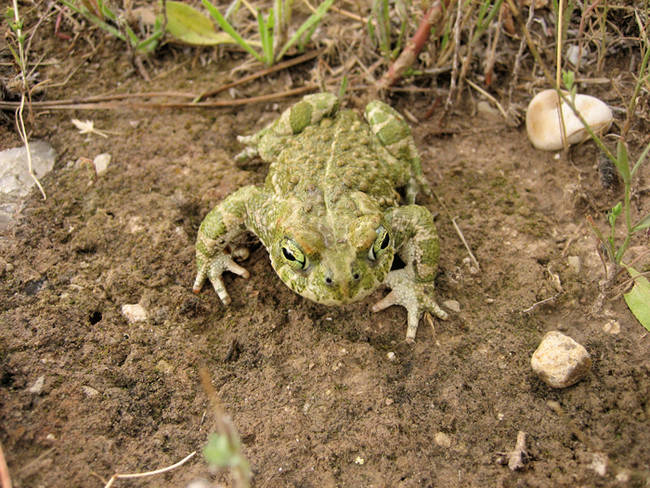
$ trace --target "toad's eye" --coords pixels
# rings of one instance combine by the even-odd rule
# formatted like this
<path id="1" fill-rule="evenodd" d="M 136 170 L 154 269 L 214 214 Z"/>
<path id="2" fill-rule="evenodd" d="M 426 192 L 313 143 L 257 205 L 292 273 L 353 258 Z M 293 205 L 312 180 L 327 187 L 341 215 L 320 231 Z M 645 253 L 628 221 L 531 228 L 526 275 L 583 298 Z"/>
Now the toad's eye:
<path id="1" fill-rule="evenodd" d="M 281 251 L 282 256 L 291 267 L 297 270 L 303 270 L 307 268 L 308 264 L 308 259 L 295 241 L 289 238 L 284 238 L 282 242 Z"/>
<path id="2" fill-rule="evenodd" d="M 369 260 L 375 261 L 381 254 L 388 247 L 390 243 L 390 236 L 387 230 L 382 226 L 380 226 L 376 229 L 377 237 L 369 250 L 368 254 Z"/>

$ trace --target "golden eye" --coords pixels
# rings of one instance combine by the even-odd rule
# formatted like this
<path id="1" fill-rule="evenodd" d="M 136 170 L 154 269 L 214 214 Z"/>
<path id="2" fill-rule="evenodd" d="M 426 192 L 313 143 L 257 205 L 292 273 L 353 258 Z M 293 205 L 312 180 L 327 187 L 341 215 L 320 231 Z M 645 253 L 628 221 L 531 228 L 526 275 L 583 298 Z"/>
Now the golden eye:
<path id="1" fill-rule="evenodd" d="M 281 253 L 286 262 L 293 268 L 297 270 L 303 270 L 307 268 L 308 264 L 308 259 L 295 241 L 289 238 L 284 238 L 281 247 Z"/>
<path id="2" fill-rule="evenodd" d="M 373 261 L 389 246 L 390 242 L 390 236 L 387 230 L 382 226 L 380 226 L 376 229 L 377 237 L 369 250 L 368 255 L 369 259 Z"/>

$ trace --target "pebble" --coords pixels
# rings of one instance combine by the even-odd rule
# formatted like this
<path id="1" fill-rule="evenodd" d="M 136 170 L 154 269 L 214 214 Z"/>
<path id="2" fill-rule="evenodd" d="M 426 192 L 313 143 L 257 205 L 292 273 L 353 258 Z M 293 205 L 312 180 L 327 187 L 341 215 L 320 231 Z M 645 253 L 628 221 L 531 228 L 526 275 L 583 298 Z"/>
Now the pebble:
<path id="1" fill-rule="evenodd" d="M 437 432 L 434 436 L 434 443 L 440 447 L 447 448 L 451 447 L 452 442 L 450 436 L 443 432 Z"/>
<path id="2" fill-rule="evenodd" d="M 42 393 L 44 385 L 45 380 L 45 376 L 41 375 L 37 379 L 32 386 L 28 388 L 28 391 L 33 394 L 38 395 Z"/>
<path id="3" fill-rule="evenodd" d="M 456 313 L 460 312 L 460 305 L 458 301 L 454 300 L 447 300 L 442 303 L 443 306 L 451 311 Z"/>
<path id="4" fill-rule="evenodd" d="M 95 397 L 99 395 L 99 391 L 89 386 L 83 385 L 81 388 L 83 392 L 87 397 L 91 398 Z"/>
<path id="5" fill-rule="evenodd" d="M 580 274 L 581 270 L 581 261 L 579 257 L 577 256 L 569 256 L 567 259 L 568 265 L 575 274 Z"/>
<path id="6" fill-rule="evenodd" d="M 111 160 L 111 155 L 108 153 L 101 153 L 94 158 L 93 163 L 95 170 L 97 175 L 101 176 L 106 172 Z"/>
<path id="7" fill-rule="evenodd" d="M 612 319 L 605 323 L 603 327 L 603 331 L 606 333 L 610 334 L 615 335 L 619 334 L 621 329 L 620 327 L 620 323 L 616 320 Z"/>
<path id="8" fill-rule="evenodd" d="M 545 335 L 537 349 L 531 357 L 531 367 L 538 377 L 550 386 L 556 388 L 563 388 L 573 385 L 585 376 L 591 368 L 591 357 L 584 347 L 571 338 L 558 331 L 550 331 Z"/>
<path id="9" fill-rule="evenodd" d="M 148 317 L 148 312 L 142 305 L 138 304 L 126 304 L 122 306 L 121 311 L 129 323 L 134 323 L 144 321 L 146 321 Z"/>
<path id="10" fill-rule="evenodd" d="M 20 147 L 0 151 L 0 230 L 5 230 L 11 227 L 17 213 L 21 210 L 24 198 L 29 194 L 35 182 L 29 173 L 26 147 Z M 47 142 L 36 140 L 29 143 L 31 154 L 33 171 L 39 180 L 53 169 L 56 155 L 54 149 Z"/>

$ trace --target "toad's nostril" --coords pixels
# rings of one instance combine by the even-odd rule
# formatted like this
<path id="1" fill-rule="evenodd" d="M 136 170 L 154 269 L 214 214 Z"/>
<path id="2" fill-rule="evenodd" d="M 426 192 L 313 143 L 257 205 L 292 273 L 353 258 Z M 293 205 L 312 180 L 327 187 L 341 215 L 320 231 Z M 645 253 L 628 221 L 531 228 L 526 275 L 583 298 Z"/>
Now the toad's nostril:
<path id="1" fill-rule="evenodd" d="M 328 276 L 328 277 L 325 278 L 325 282 L 327 285 L 331 285 L 333 282 L 332 278 Z"/>
<path id="2" fill-rule="evenodd" d="M 360 274 L 355 272 L 352 276 L 355 281 L 360 279 Z"/>

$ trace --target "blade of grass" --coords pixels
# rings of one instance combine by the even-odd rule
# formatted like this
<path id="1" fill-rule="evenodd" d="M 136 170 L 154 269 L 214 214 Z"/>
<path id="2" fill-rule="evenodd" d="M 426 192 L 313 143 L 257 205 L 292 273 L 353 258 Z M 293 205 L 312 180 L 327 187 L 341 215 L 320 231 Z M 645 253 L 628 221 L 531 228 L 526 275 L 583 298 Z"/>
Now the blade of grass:
<path id="1" fill-rule="evenodd" d="M 277 55 L 276 60 L 280 60 L 292 46 L 300 39 L 303 34 L 313 26 L 319 24 L 325 14 L 334 2 L 334 0 L 327 0 L 322 3 L 310 17 L 302 24 Z M 205 2 L 208 0 L 203 0 L 201 1 Z"/>
<path id="2" fill-rule="evenodd" d="M 58 0 L 64 5 L 80 15 L 86 18 L 99 27 L 114 36 L 121 40 L 126 42 L 127 40 L 123 33 L 114 27 L 104 21 L 92 13 L 88 10 L 78 8 L 77 6 L 66 0 Z"/>
<path id="3" fill-rule="evenodd" d="M 264 58 L 250 46 L 248 42 L 241 37 L 235 30 L 233 26 L 226 20 L 215 6 L 208 0 L 201 0 L 203 4 L 221 28 L 235 40 L 237 44 L 261 62 L 265 62 Z"/>

